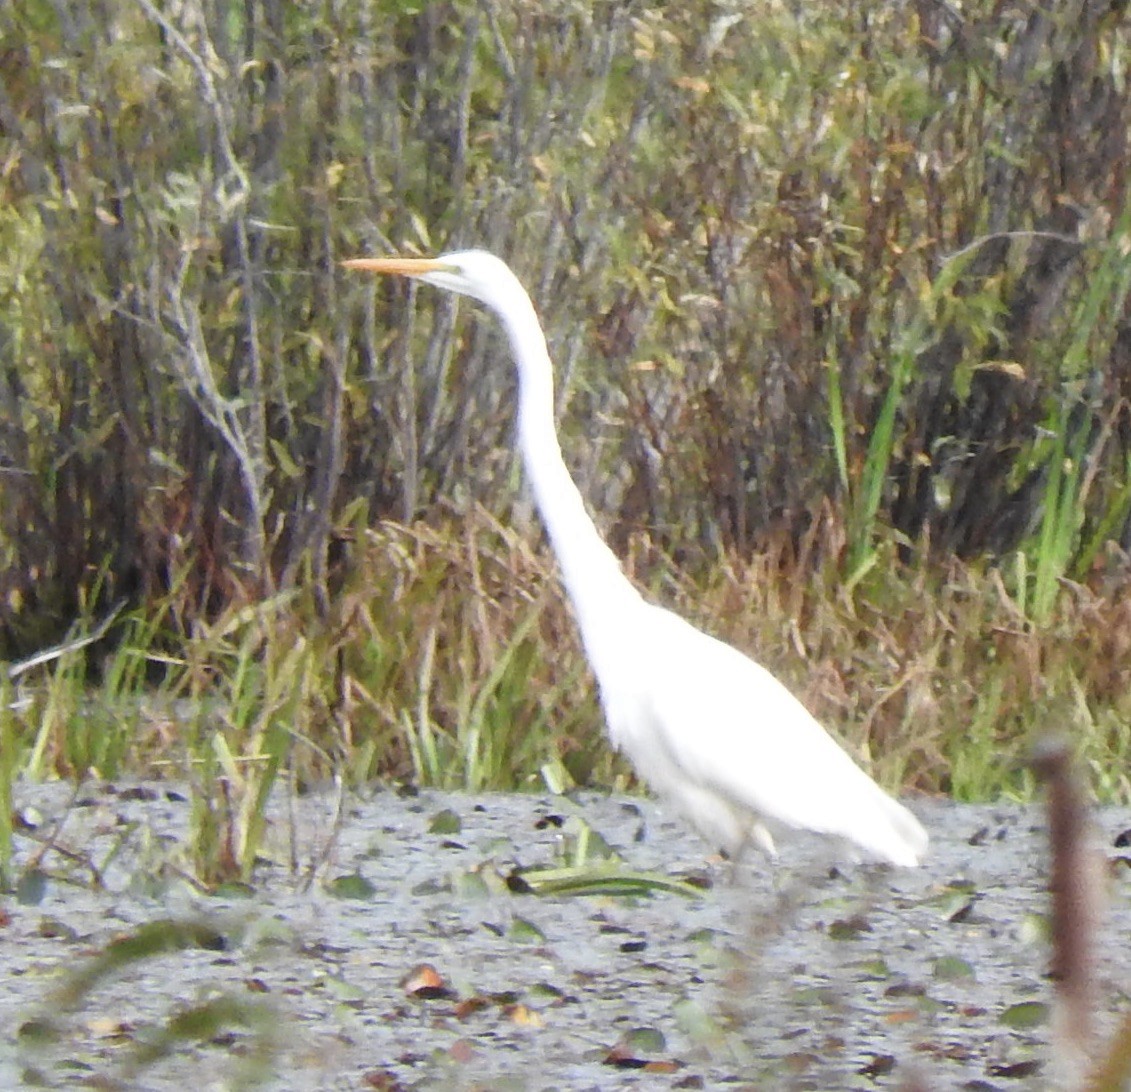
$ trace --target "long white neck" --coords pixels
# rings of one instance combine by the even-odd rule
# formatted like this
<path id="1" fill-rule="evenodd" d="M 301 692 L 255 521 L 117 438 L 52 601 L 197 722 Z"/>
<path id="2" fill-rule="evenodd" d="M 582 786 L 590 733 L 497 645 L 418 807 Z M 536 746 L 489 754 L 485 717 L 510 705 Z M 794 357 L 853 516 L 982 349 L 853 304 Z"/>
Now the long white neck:
<path id="1" fill-rule="evenodd" d="M 640 604 L 640 597 L 623 572 L 615 555 L 602 539 L 563 460 L 555 428 L 552 367 L 544 337 L 532 304 L 524 293 L 522 306 L 513 306 L 507 315 L 501 316 L 519 372 L 519 442 L 535 499 L 562 570 L 563 580 L 577 616 L 582 636 L 591 660 L 597 647 L 619 639 L 614 620 Z"/>

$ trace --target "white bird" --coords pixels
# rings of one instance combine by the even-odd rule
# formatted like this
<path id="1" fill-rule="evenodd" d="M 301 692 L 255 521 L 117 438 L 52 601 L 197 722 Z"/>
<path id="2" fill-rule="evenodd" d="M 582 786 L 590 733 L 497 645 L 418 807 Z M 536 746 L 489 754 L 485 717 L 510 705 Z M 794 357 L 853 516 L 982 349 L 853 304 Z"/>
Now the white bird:
<path id="1" fill-rule="evenodd" d="M 882 790 L 848 755 L 782 683 L 746 655 L 703 632 L 670 611 L 646 601 L 627 578 L 614 554 L 602 539 L 563 460 L 554 422 L 553 373 L 545 338 L 530 297 L 508 266 L 489 252 L 468 249 L 431 258 L 352 259 L 343 263 L 348 268 L 409 277 L 480 301 L 497 315 L 508 335 L 519 378 L 518 434 L 520 446 L 536 502 L 557 557 L 599 691 L 610 738 L 657 793 L 671 800 L 701 835 L 736 859 L 751 842 L 775 858 L 774 831 L 796 827 L 847 840 L 876 858 L 900 866 L 917 866 L 925 855 L 929 837 L 912 813 Z"/>

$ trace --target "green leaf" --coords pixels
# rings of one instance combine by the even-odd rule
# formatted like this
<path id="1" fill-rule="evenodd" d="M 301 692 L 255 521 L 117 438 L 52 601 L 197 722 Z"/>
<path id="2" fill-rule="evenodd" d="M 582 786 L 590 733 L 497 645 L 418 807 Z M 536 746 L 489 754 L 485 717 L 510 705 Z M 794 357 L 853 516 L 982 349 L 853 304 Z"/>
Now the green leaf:
<path id="1" fill-rule="evenodd" d="M 663 1033 L 657 1028 L 649 1026 L 640 1026 L 632 1029 L 624 1035 L 620 1044 L 637 1056 L 657 1055 L 665 1052 L 667 1045 Z"/>
<path id="2" fill-rule="evenodd" d="M 537 925 L 527 919 L 516 916 L 512 921 L 508 934 L 511 939 L 522 942 L 529 942 L 540 943 L 545 941 L 545 935 Z"/>
<path id="3" fill-rule="evenodd" d="M 1029 1001 L 1018 1003 L 1008 1007 L 1002 1014 L 999 1022 L 1008 1027 L 1019 1030 L 1036 1028 L 1047 1023 L 1049 1012 L 1049 1005 L 1043 1002 Z"/>
<path id="4" fill-rule="evenodd" d="M 945 981 L 973 981 L 976 977 L 972 965 L 962 958 L 952 955 L 946 955 L 936 959 L 933 970 L 934 976 L 938 979 Z"/>
<path id="5" fill-rule="evenodd" d="M 360 900 L 371 900 L 376 893 L 376 887 L 360 874 L 355 872 L 337 877 L 329 882 L 326 888 L 329 894 L 336 898 Z"/>
<path id="6" fill-rule="evenodd" d="M 429 833 L 447 835 L 460 833 L 462 829 L 462 819 L 453 809 L 444 809 L 434 815 L 431 820 L 428 827 Z"/>

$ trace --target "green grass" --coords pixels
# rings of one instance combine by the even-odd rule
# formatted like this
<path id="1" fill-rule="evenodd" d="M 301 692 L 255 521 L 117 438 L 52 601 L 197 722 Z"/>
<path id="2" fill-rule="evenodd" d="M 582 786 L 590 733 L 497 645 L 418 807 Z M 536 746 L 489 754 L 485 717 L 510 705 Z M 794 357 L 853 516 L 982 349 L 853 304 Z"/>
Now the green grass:
<path id="1" fill-rule="evenodd" d="M 542 789 L 547 770 L 556 783 L 624 788 L 633 784 L 631 771 L 606 744 L 596 694 L 551 557 L 478 511 L 446 528 L 384 524 L 361 534 L 325 617 L 309 596 L 290 595 L 234 609 L 184 635 L 171 630 L 172 604 L 118 618 L 112 646 L 66 652 L 20 677 L 22 705 L 0 712 L 0 792 L 8 800 L 16 778 L 162 776 L 187 785 L 192 798 L 191 869 L 206 887 L 231 879 L 251 880 L 258 856 L 282 851 L 267 836 L 264 819 L 268 796 L 337 778 L 351 785 L 378 778 L 473 791 Z M 658 598 L 715 634 L 752 654 L 787 682 L 831 731 L 888 787 L 979 800 L 1030 797 L 1035 790 L 1023 763 L 1032 737 L 1068 727 L 1102 800 L 1131 800 L 1126 608 L 1079 584 L 1057 599 L 1044 625 L 1035 624 L 1010 590 L 1009 574 L 986 566 L 901 567 L 885 556 L 850 590 L 829 565 L 805 574 L 791 570 L 785 547 L 744 562 L 732 558 L 698 575 L 656 557 L 637 577 L 662 589 Z M 9 826 L 0 830 L 0 868 L 6 869 L 10 853 L 10 808 Z M 76 638 L 95 629 L 98 618 L 76 624 Z"/>

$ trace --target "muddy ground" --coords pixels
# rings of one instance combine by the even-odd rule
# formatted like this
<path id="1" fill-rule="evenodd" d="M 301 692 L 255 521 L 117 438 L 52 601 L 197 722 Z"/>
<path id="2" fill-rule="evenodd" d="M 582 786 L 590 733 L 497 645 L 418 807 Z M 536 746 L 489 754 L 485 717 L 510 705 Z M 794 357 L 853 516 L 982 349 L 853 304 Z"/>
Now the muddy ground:
<path id="1" fill-rule="evenodd" d="M 1047 1089 L 1057 1081 L 1049 1052 L 1046 842 L 1040 808 L 911 802 L 932 835 L 927 866 L 910 872 L 854 863 L 818 839 L 786 842 L 774 870 L 758 859 L 742 870 L 708 858 L 706 847 L 650 799 L 375 792 L 337 803 L 333 793 L 312 794 L 274 809 L 266 859 L 248 887 L 208 896 L 192 883 L 184 846 L 191 812 L 186 792 L 158 785 L 19 786 L 16 861 L 21 890 L 0 903 L 3 989 L 0 993 L 0 1088 L 45 1087 L 356 1089 Z M 1097 840 L 1109 860 L 1109 902 L 1099 938 L 1102 1026 L 1109 1035 L 1131 984 L 1129 875 L 1116 839 L 1131 826 L 1131 811 L 1096 812 Z M 588 834 L 587 861 L 600 853 L 598 834 L 621 856 L 622 893 L 529 894 L 516 869 L 559 866 Z M 712 884 L 696 898 L 646 885 L 648 872 Z"/>

